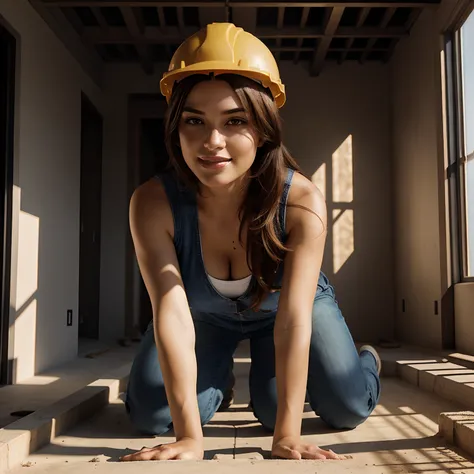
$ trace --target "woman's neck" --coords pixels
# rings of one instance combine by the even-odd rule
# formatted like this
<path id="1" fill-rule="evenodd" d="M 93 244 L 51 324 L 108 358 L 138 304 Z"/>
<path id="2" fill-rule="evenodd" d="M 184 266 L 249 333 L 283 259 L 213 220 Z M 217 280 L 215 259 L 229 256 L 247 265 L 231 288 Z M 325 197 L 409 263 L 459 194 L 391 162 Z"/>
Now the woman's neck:
<path id="1" fill-rule="evenodd" d="M 208 215 L 217 216 L 227 215 L 228 216 L 238 214 L 239 209 L 245 198 L 248 186 L 248 178 L 242 178 L 226 186 L 210 188 L 204 186 L 200 186 L 198 196 L 198 204 L 203 211 Z"/>

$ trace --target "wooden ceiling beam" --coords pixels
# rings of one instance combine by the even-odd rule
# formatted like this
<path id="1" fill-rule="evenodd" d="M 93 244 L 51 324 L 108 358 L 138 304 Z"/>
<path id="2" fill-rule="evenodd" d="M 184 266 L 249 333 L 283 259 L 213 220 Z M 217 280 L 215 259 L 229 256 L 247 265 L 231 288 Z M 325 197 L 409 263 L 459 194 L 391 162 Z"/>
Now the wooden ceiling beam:
<path id="1" fill-rule="evenodd" d="M 385 12 L 380 25 L 378 25 L 382 28 L 386 28 L 396 11 L 396 8 L 387 8 Z M 363 64 L 366 60 L 377 40 L 377 38 L 371 38 L 368 42 L 366 49 L 360 61 Z"/>
<path id="2" fill-rule="evenodd" d="M 304 29 L 306 26 L 308 19 L 310 11 L 310 7 L 307 7 L 303 8 L 302 14 L 300 22 L 300 29 Z M 304 38 L 299 37 L 297 43 L 297 47 L 301 49 L 304 39 Z M 295 55 L 294 60 L 294 64 L 297 64 L 299 61 L 299 54 L 298 51 Z"/>
<path id="3" fill-rule="evenodd" d="M 283 28 L 284 22 L 285 11 L 285 7 L 280 7 L 278 8 L 277 29 L 280 30 Z M 277 48 L 280 48 L 282 43 L 282 38 L 277 38 L 276 44 Z M 280 58 L 280 53 L 278 50 L 276 54 L 275 53 L 275 58 L 278 62 Z"/>
<path id="4" fill-rule="evenodd" d="M 179 28 L 175 26 L 168 26 L 165 34 L 156 27 L 145 27 L 143 34 L 139 35 L 133 35 L 129 29 L 124 27 L 110 27 L 106 34 L 100 27 L 88 27 L 84 28 L 83 37 L 92 43 L 101 43 L 108 44 L 124 42 L 132 42 L 145 44 L 148 43 L 156 43 L 179 44 L 187 37 L 195 33 L 199 29 L 195 27 L 185 27 L 184 32 L 180 33 Z M 408 34 L 404 28 L 393 27 L 384 29 L 380 28 L 366 27 L 362 28 L 348 27 L 339 27 L 331 36 L 335 38 L 401 38 Z M 329 36 L 320 28 L 308 28 L 304 29 L 289 27 L 280 29 L 269 27 L 257 27 L 254 34 L 262 39 L 279 38 L 323 38 Z"/>
<path id="5" fill-rule="evenodd" d="M 331 42 L 336 32 L 345 9 L 344 7 L 334 7 L 331 12 L 325 28 L 324 35 L 319 42 L 314 51 L 310 66 L 310 75 L 315 76 L 319 75 L 322 69 L 323 64 Z"/>
<path id="6" fill-rule="evenodd" d="M 356 24 L 356 28 L 361 28 L 370 12 L 370 8 L 362 8 L 359 12 L 358 18 Z M 346 43 L 347 52 L 343 53 L 339 61 L 340 64 L 343 63 L 346 58 L 348 52 L 352 46 L 354 41 L 354 38 L 349 38 Z"/>
<path id="7" fill-rule="evenodd" d="M 414 24 L 417 20 L 421 14 L 423 10 L 420 8 L 414 8 L 411 12 L 405 25 L 407 32 L 410 32 Z M 394 52 L 396 46 L 398 42 L 396 39 L 392 39 L 389 47 L 383 59 L 385 63 L 389 62 Z"/>
<path id="8" fill-rule="evenodd" d="M 413 8 L 405 25 L 405 28 L 409 31 L 410 31 L 413 25 L 421 14 L 423 10 L 424 9 L 418 8 Z"/>
<path id="9" fill-rule="evenodd" d="M 128 30 L 133 40 L 134 45 L 138 53 L 144 70 L 146 74 L 152 74 L 154 69 L 152 61 L 146 44 L 141 41 L 145 28 L 145 26 L 142 18 L 139 18 L 133 9 L 129 7 L 122 7 L 121 12 Z"/>
<path id="10" fill-rule="evenodd" d="M 165 30 L 167 26 L 164 11 L 164 7 L 160 6 L 158 6 L 157 8 L 156 6 L 159 21 L 160 27 L 163 31 Z"/>
<path id="11" fill-rule="evenodd" d="M 228 6 L 234 8 L 281 7 L 289 7 L 289 1 L 257 1 L 223 0 L 207 1 L 203 0 L 181 1 L 139 0 L 41 0 L 45 6 L 68 7 L 152 7 L 175 7 L 178 5 L 182 7 L 223 7 Z M 304 1 L 297 1 L 291 2 L 291 7 L 307 7 L 334 8 L 343 6 L 348 7 L 362 8 L 366 7 L 371 8 L 398 8 L 402 7 L 415 8 L 436 7 L 440 2 L 440 0 L 406 0 L 373 2 L 369 0 L 363 1 L 353 0 L 355 1 L 348 0 L 343 3 L 336 0 L 326 2 Z"/>
<path id="12" fill-rule="evenodd" d="M 92 7 L 91 10 L 97 21 L 100 27 L 104 30 L 108 30 L 109 25 L 108 24 L 101 12 L 99 7 Z"/>
<path id="13" fill-rule="evenodd" d="M 162 34 L 167 34 L 167 26 L 166 19 L 164 11 L 164 7 L 160 6 L 156 7 L 159 23 L 159 27 Z M 171 50 L 169 44 L 165 43 L 167 44 L 164 44 L 165 49 L 168 59 L 171 59 L 172 53 L 171 55 Z"/>
<path id="14" fill-rule="evenodd" d="M 176 7 L 177 13 L 178 27 L 180 32 L 182 33 L 183 32 L 185 28 L 184 15 L 183 7 L 179 6 Z"/>

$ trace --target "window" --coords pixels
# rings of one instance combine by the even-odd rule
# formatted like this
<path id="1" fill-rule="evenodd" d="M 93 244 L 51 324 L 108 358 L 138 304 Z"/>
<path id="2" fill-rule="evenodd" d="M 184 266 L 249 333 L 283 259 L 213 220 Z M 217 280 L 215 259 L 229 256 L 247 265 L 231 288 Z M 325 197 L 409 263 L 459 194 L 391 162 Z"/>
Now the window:
<path id="1" fill-rule="evenodd" d="M 463 192 L 466 205 L 465 220 L 465 230 L 464 228 L 466 253 L 465 258 L 465 275 L 470 276 L 474 276 L 474 56 L 473 52 L 474 48 L 474 13 L 472 13 L 461 29 L 460 35 L 461 65 L 461 86 L 462 100 L 461 121 L 463 129 L 463 139 L 461 145 L 461 160 L 463 164 L 464 174 Z"/>
<path id="2" fill-rule="evenodd" d="M 457 203 L 456 209 L 457 230 L 459 237 L 454 244 L 458 244 L 459 280 L 469 280 L 474 279 L 474 53 L 474 12 L 471 12 L 467 19 L 448 41 L 447 46 L 447 61 L 452 68 L 448 73 L 448 88 L 451 87 L 451 93 L 448 98 L 450 105 L 450 117 L 451 147 L 451 163 L 456 171 Z"/>

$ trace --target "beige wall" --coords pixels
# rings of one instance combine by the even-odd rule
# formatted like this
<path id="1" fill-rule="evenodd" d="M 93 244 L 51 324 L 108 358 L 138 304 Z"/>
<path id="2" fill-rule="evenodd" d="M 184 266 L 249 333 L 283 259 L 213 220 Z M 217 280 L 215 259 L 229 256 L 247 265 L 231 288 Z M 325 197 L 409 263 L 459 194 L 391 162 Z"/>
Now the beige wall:
<path id="1" fill-rule="evenodd" d="M 403 341 L 433 348 L 442 348 L 441 320 L 441 299 L 448 289 L 449 283 L 448 247 L 449 241 L 446 237 L 446 218 L 445 207 L 446 183 L 444 179 L 444 165 L 443 116 L 441 34 L 448 26 L 457 2 L 446 1 L 437 8 L 424 11 L 409 37 L 400 43 L 391 62 L 391 93 L 393 108 L 393 145 L 394 159 L 393 176 L 395 205 L 396 317 L 396 332 Z M 463 316 L 474 304 L 471 292 L 463 292 L 463 299 L 457 301 L 455 311 Z M 473 334 L 474 330 L 474 320 L 466 324 L 466 318 L 460 315 L 460 320 L 456 320 L 457 333 Z M 406 313 L 401 312 L 401 301 L 404 297 L 406 301 Z M 439 315 L 434 314 L 434 300 L 439 302 Z"/>
<path id="2" fill-rule="evenodd" d="M 26 0 L 0 2 L 1 22 L 15 32 L 18 40 L 17 95 L 15 110 L 15 192 L 12 270 L 12 301 L 9 348 L 16 365 L 15 381 L 20 381 L 36 373 L 75 357 L 77 353 L 78 278 L 79 272 L 80 135 L 81 90 L 101 109 L 102 94 Z M 74 323 L 70 328 L 66 324 L 66 309 L 73 309 Z"/>
<path id="3" fill-rule="evenodd" d="M 323 268 L 335 285 L 341 307 L 355 338 L 362 340 L 375 340 L 393 337 L 393 267 L 391 218 L 389 90 L 388 66 L 348 64 L 330 67 L 318 78 L 310 78 L 304 67 L 285 62 L 280 69 L 287 88 L 288 102 L 282 110 L 285 126 L 285 141 L 309 177 L 317 172 L 314 178 L 326 193 L 330 215 L 343 210 L 336 223 L 331 226 Z M 104 85 L 111 112 L 105 124 L 104 186 L 102 244 L 101 337 L 113 339 L 122 335 L 124 318 L 125 261 L 124 257 L 128 212 L 126 198 L 127 122 L 127 93 L 158 93 L 159 69 L 154 76 L 144 76 L 137 67 L 110 65 L 105 68 Z"/>
<path id="4" fill-rule="evenodd" d="M 391 165 L 388 68 L 380 65 L 349 63 L 343 65 L 329 64 L 318 78 L 311 78 L 305 69 L 286 62 L 281 70 L 288 92 L 288 101 L 282 112 L 285 123 L 285 141 L 307 175 L 317 173 L 314 179 L 326 195 L 329 216 L 342 212 L 330 225 L 323 265 L 323 270 L 334 284 L 340 304 L 354 337 L 359 340 L 376 341 L 380 338 L 393 338 L 393 272 L 390 169 Z"/>
<path id="5" fill-rule="evenodd" d="M 146 76 L 137 65 L 124 66 L 110 65 L 105 68 L 103 83 L 107 107 L 104 124 L 103 186 L 101 246 L 101 283 L 100 306 L 100 339 L 111 343 L 124 336 L 125 316 L 126 264 L 125 256 L 127 237 L 129 232 L 128 219 L 127 165 L 128 143 L 128 94 L 151 93 L 156 94 L 158 90 L 158 76 Z"/>

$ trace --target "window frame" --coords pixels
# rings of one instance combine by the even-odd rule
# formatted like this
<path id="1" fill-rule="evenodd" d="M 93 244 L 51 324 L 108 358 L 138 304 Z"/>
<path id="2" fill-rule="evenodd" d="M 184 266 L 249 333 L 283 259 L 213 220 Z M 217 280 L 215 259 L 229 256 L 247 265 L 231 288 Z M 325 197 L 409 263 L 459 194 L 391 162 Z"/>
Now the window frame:
<path id="1" fill-rule="evenodd" d="M 448 176 L 450 191 L 451 254 L 452 262 L 452 276 L 454 282 L 474 282 L 474 268 L 469 269 L 469 250 L 467 212 L 467 163 L 474 160 L 474 152 L 467 157 L 464 116 L 463 70 L 462 55 L 462 39 L 461 30 L 464 22 L 453 31 L 447 35 L 445 48 L 446 58 L 446 68 L 448 132 L 448 141 L 449 157 Z M 466 21 L 474 12 L 474 8 L 465 17 Z"/>

